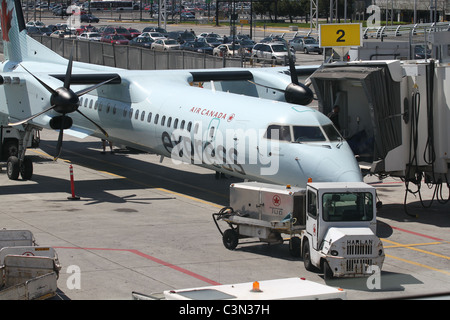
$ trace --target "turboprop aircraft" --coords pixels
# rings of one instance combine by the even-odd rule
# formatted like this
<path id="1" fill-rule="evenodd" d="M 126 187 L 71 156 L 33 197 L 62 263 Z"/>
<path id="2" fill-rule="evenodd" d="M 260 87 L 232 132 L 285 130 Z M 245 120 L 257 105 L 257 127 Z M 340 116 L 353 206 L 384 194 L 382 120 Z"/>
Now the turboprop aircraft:
<path id="1" fill-rule="evenodd" d="M 0 0 L 5 61 L 0 65 L 0 112 L 9 116 L 10 125 L 21 128 L 24 138 L 20 143 L 18 157 L 9 157 L 7 165 L 9 179 L 17 179 L 20 173 L 23 179 L 31 179 L 32 162 L 25 156 L 27 141 L 33 128 L 46 128 L 59 130 L 55 159 L 60 155 L 64 132 L 80 137 L 92 136 L 171 158 L 176 162 L 188 162 L 244 179 L 297 186 L 305 186 L 309 177 L 314 181 L 362 181 L 361 173 L 352 151 L 327 117 L 312 108 L 303 105 L 311 102 L 313 92 L 299 82 L 291 63 L 291 77 L 286 77 L 286 73 L 264 69 L 170 70 L 133 71 L 78 62 L 60 56 L 27 35 L 20 0 Z M 220 91 L 212 84 L 208 88 L 191 85 L 195 83 L 221 83 Z"/>

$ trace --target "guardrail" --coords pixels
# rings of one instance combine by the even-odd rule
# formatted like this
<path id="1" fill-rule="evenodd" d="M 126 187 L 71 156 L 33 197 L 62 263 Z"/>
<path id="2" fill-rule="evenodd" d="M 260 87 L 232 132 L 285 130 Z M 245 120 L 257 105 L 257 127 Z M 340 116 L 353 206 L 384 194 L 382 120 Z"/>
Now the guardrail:
<path id="1" fill-rule="evenodd" d="M 197 69 L 231 67 L 243 67 L 247 62 L 239 58 L 217 57 L 211 55 L 180 50 L 161 52 L 143 48 L 124 45 L 118 45 L 93 41 L 70 39 L 64 39 L 45 36 L 40 36 L 32 35 L 33 38 L 65 58 L 69 58 L 73 45 L 74 47 L 74 60 L 77 61 L 126 69 L 137 70 L 186 69 Z"/>
<path id="2" fill-rule="evenodd" d="M 422 35 L 426 33 L 445 31 L 450 31 L 450 22 L 439 22 L 437 23 L 430 23 L 416 24 L 404 25 L 388 26 L 370 27 L 366 27 L 363 32 L 364 38 L 376 38 L 389 37 L 408 36 L 412 35 L 415 36 Z"/>

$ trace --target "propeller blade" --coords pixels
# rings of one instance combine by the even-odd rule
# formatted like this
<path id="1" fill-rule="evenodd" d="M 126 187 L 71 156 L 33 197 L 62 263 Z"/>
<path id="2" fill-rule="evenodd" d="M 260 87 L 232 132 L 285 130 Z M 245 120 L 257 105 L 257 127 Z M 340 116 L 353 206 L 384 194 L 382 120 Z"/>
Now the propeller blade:
<path id="1" fill-rule="evenodd" d="M 67 116 L 63 115 L 61 121 L 61 127 L 59 132 L 57 144 L 56 149 L 56 155 L 53 160 L 57 160 L 60 156 L 62 148 L 63 137 L 64 125 L 66 117 Z"/>
<path id="2" fill-rule="evenodd" d="M 8 123 L 9 126 L 15 126 L 20 125 L 33 119 L 53 109 L 56 106 L 52 106 L 40 112 L 25 119 L 17 122 L 12 123 Z"/>
<path id="3" fill-rule="evenodd" d="M 28 70 L 22 65 L 21 66 L 22 68 L 32 76 L 42 85 L 52 94 L 57 94 L 57 92 L 53 89 L 38 78 Z"/>
<path id="4" fill-rule="evenodd" d="M 295 67 L 295 63 L 293 58 L 292 53 L 290 49 L 288 49 L 288 53 L 289 67 L 291 78 L 291 82 L 298 86 L 299 83 L 298 76 Z"/>
<path id="5" fill-rule="evenodd" d="M 108 137 L 108 135 L 106 131 L 100 126 L 84 114 L 79 110 L 76 111 L 81 114 L 81 115 L 92 123 L 107 137 Z"/>
<path id="6" fill-rule="evenodd" d="M 76 93 L 77 96 L 80 97 L 83 95 L 88 93 L 93 90 L 97 89 L 97 88 L 102 86 L 118 78 L 118 76 L 112 78 L 95 85 L 79 91 L 77 92 Z"/>
<path id="7" fill-rule="evenodd" d="M 71 52 L 69 60 L 64 81 L 64 88 L 68 89 L 70 88 L 70 84 L 72 72 L 73 58 L 73 52 L 75 44 L 75 40 L 73 40 L 73 44 L 71 50 Z"/>

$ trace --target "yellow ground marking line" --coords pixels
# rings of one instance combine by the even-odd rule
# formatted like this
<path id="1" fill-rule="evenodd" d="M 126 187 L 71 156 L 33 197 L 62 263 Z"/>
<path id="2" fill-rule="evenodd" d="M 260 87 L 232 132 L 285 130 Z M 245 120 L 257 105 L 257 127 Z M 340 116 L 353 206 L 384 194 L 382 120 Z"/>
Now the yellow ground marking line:
<path id="1" fill-rule="evenodd" d="M 394 256 L 386 254 L 384 256 L 394 259 L 407 263 L 418 266 L 424 268 L 442 273 L 448 275 L 450 275 L 450 272 L 443 270 L 439 269 L 426 265 L 412 261 L 401 258 Z"/>
<path id="2" fill-rule="evenodd" d="M 440 242 L 426 243 L 420 244 L 404 245 L 390 240 L 384 239 L 382 239 L 383 243 L 384 241 L 395 245 L 393 246 L 389 246 L 384 248 L 389 248 L 389 247 L 393 248 L 398 247 L 402 247 L 415 251 L 431 255 L 441 258 L 445 259 L 450 260 L 450 257 L 440 254 L 417 248 L 413 247 L 415 246 L 433 244 L 442 244 L 447 242 Z"/>

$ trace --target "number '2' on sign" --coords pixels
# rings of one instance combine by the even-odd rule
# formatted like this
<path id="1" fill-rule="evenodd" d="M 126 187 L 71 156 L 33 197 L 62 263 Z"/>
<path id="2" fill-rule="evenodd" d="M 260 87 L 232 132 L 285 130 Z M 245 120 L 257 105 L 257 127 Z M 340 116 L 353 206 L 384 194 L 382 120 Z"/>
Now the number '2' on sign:
<path id="1" fill-rule="evenodd" d="M 362 46 L 362 34 L 361 29 L 362 27 L 360 23 L 356 23 L 342 24 L 323 24 L 319 25 L 319 43 L 320 47 L 337 47 L 341 46 L 345 47 Z"/>

